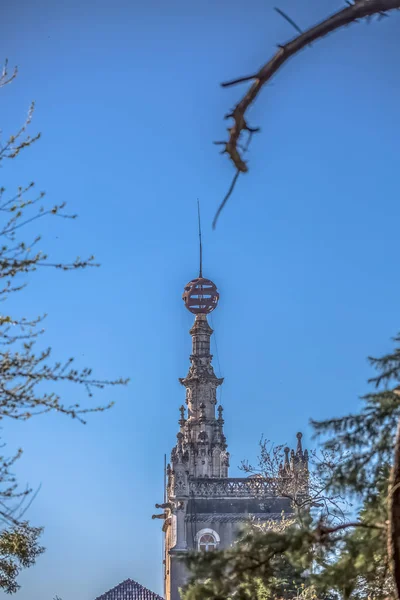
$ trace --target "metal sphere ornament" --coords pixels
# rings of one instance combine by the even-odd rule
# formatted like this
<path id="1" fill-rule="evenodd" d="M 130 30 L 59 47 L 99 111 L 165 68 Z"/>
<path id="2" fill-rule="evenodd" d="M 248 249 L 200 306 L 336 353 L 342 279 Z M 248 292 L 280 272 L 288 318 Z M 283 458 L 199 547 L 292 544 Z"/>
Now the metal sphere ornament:
<path id="1" fill-rule="evenodd" d="M 217 306 L 219 298 L 219 294 L 216 286 L 211 280 L 200 277 L 191 281 L 185 286 L 183 295 L 182 296 L 186 307 L 192 314 L 207 314 L 213 311 Z"/>

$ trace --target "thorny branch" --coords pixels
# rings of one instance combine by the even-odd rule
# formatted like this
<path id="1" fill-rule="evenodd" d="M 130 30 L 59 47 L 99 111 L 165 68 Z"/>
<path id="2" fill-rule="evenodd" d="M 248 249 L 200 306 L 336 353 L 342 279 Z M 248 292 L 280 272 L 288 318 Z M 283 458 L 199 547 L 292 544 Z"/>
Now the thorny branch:
<path id="1" fill-rule="evenodd" d="M 330 33 L 365 18 L 369 19 L 375 15 L 379 18 L 387 16 L 387 12 L 400 9 L 400 0 L 356 0 L 353 4 L 346 0 L 348 6 L 325 19 L 319 23 L 296 36 L 284 45 L 279 44 L 277 52 L 255 73 L 222 83 L 222 87 L 230 87 L 242 83 L 252 81 L 252 85 L 230 113 L 224 117 L 233 120 L 232 126 L 228 129 L 229 135 L 228 141 L 216 143 L 224 146 L 222 153 L 226 153 L 232 161 L 236 169 L 236 173 L 228 192 L 221 204 L 213 221 L 213 228 L 215 228 L 217 220 L 228 199 L 232 193 L 240 174 L 248 171 L 248 167 L 240 150 L 240 140 L 244 131 L 250 134 L 258 132 L 260 128 L 250 127 L 247 122 L 247 111 L 256 99 L 262 89 L 270 80 L 273 76 L 289 59 L 311 43 L 324 37 Z M 276 10 L 298 31 L 302 30 L 282 11 Z"/>

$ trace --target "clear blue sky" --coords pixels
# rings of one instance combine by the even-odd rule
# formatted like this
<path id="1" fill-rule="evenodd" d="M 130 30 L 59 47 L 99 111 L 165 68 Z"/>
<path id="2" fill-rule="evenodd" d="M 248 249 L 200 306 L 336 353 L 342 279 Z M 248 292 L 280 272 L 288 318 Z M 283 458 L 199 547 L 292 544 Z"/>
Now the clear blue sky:
<path id="1" fill-rule="evenodd" d="M 56 593 L 66 600 L 91 600 L 124 579 L 133 578 L 157 592 L 162 592 L 160 521 L 151 521 L 155 503 L 162 500 L 163 456 L 174 443 L 184 391 L 177 380 L 188 371 L 190 317 L 180 299 L 184 284 L 197 274 L 196 197 L 201 199 L 204 228 L 204 272 L 218 284 L 222 301 L 213 316 L 221 373 L 225 378 L 222 394 L 233 476 L 242 458 L 255 458 L 261 433 L 278 443 L 294 443 L 296 431 L 303 430 L 310 447 L 309 417 L 324 418 L 356 409 L 370 372 L 365 356 L 389 350 L 391 337 L 399 328 L 399 264 L 400 14 L 378 23 L 355 25 L 318 43 L 291 61 L 264 91 L 251 113 L 251 122 L 263 128 L 251 146 L 249 175 L 243 176 L 214 233 L 210 221 L 233 175 L 233 168 L 211 143 L 223 137 L 227 124 L 221 119 L 246 88 L 221 90 L 219 82 L 254 71 L 293 32 L 268 1 L 169 2 L 16 0 L 1 7 L 1 54 L 21 69 L 17 81 L 1 92 L 1 126 L 8 134 L 22 122 L 31 99 L 38 103 L 32 131 L 42 131 L 43 139 L 14 163 L 3 166 L 2 181 L 11 189 L 34 179 L 52 202 L 67 201 L 71 211 L 81 215 L 76 223 L 51 220 L 42 223 L 43 245 L 55 260 L 95 254 L 102 268 L 73 274 L 45 271 L 32 278 L 30 287 L 14 301 L 13 308 L 30 316 L 48 312 L 46 340 L 58 359 L 75 355 L 80 366 L 91 365 L 98 377 L 130 376 L 131 384 L 124 390 L 107 390 L 95 398 L 96 402 L 118 401 L 111 413 L 92 416 L 85 427 L 59 415 L 39 417 L 25 424 L 4 422 L 2 432 L 10 451 L 21 445 L 26 451 L 16 470 L 21 481 L 43 486 L 28 514 L 33 524 L 45 525 L 46 554 L 22 576 L 17 600 L 51 600 Z M 342 5 L 338 2 L 315 0 L 305 3 L 287 0 L 279 3 L 303 28 Z M 63 388 L 66 399 L 86 401 L 82 390 Z"/>

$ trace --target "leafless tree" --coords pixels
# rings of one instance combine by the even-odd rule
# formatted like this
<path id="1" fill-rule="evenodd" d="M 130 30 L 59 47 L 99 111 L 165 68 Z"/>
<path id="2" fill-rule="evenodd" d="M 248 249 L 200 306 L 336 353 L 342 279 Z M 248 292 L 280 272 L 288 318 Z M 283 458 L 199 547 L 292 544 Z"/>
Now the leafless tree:
<path id="1" fill-rule="evenodd" d="M 329 488 L 331 477 L 338 464 L 344 460 L 338 449 L 305 452 L 300 448 L 289 457 L 289 448 L 282 445 L 276 445 L 268 440 L 262 438 L 259 444 L 260 451 L 257 466 L 252 465 L 247 461 L 242 461 L 240 469 L 249 475 L 262 477 L 274 482 L 273 492 L 276 496 L 290 499 L 291 505 L 298 519 L 311 511 L 314 515 L 318 512 L 318 519 L 328 525 L 342 524 L 345 520 L 349 505 L 348 501 L 339 493 L 331 492 Z M 298 460 L 294 468 L 292 461 L 299 457 L 299 451 L 303 460 Z"/>

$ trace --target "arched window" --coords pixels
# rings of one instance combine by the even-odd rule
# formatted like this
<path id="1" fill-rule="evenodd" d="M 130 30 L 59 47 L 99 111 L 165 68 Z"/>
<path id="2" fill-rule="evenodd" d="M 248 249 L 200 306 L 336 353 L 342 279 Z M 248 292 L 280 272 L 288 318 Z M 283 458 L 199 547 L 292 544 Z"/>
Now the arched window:
<path id="1" fill-rule="evenodd" d="M 217 544 L 215 537 L 211 534 L 207 533 L 202 535 L 199 539 L 199 550 L 202 551 L 208 551 L 213 550 L 216 548 Z"/>
<path id="2" fill-rule="evenodd" d="M 214 550 L 218 547 L 220 540 L 219 536 L 216 532 L 211 529 L 206 528 L 199 531 L 196 536 L 197 546 L 198 544 L 198 550 L 203 551 L 209 551 Z"/>

